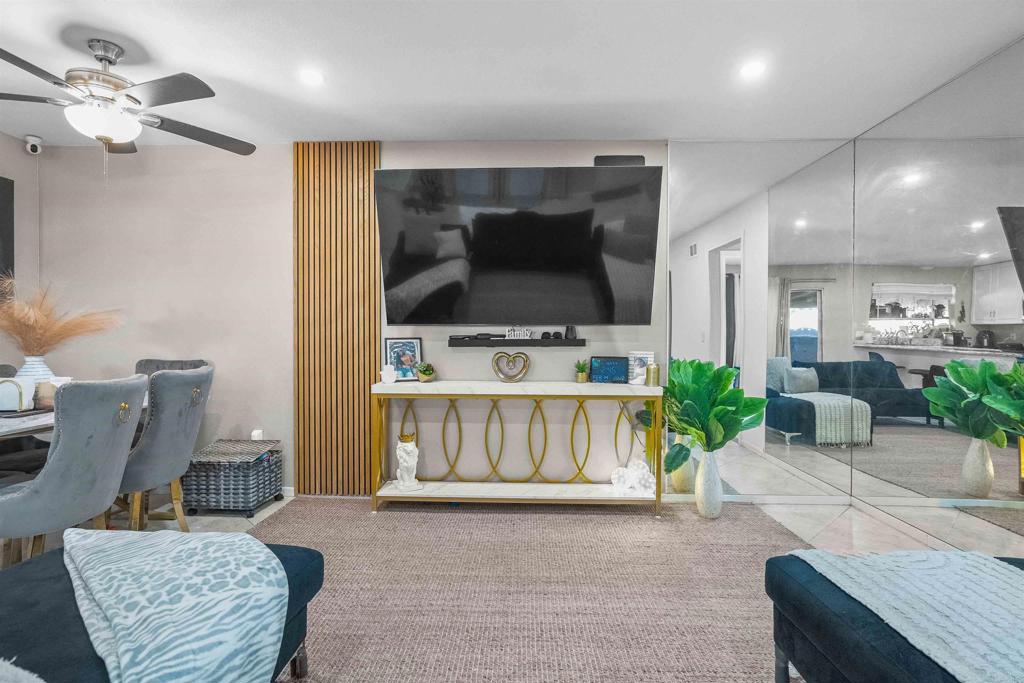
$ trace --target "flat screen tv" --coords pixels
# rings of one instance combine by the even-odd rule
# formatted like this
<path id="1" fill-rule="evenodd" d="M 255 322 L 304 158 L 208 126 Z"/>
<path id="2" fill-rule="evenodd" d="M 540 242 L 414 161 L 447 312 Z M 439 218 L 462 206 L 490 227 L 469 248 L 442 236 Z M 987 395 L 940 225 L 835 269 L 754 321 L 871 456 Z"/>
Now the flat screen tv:
<path id="1" fill-rule="evenodd" d="M 492 168 L 379 170 L 374 173 L 386 313 L 388 324 L 445 325 L 650 325 L 658 236 L 662 167 L 625 167 Z"/>

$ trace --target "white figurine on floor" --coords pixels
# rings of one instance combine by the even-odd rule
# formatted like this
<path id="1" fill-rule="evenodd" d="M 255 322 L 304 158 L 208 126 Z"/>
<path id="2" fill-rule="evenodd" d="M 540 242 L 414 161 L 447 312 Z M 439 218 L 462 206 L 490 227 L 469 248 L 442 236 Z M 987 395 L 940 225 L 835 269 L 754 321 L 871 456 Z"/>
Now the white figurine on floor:
<path id="1" fill-rule="evenodd" d="M 610 477 L 614 493 L 621 495 L 648 495 L 653 496 L 655 492 L 655 478 L 645 462 L 640 459 L 633 459 L 624 467 L 620 467 L 613 470 Z"/>
<path id="2" fill-rule="evenodd" d="M 414 491 L 424 488 L 416 478 L 419 451 L 415 442 L 415 434 L 403 434 L 399 435 L 399 442 L 396 448 L 398 463 L 398 470 L 396 486 L 401 491 Z"/>

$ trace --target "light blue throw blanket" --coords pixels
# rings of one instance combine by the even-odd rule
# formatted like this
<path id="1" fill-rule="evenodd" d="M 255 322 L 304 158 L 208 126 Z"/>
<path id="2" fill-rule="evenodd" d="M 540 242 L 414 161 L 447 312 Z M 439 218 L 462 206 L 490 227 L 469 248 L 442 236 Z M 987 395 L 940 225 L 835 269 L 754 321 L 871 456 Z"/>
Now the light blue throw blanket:
<path id="1" fill-rule="evenodd" d="M 878 555 L 842 556 L 821 550 L 800 550 L 790 553 L 804 560 L 843 591 L 872 611 L 914 646 L 963 683 L 1020 683 L 1024 678 L 1024 573 L 1019 569 L 992 557 L 972 552 L 902 551 Z"/>
<path id="2" fill-rule="evenodd" d="M 276 665 L 285 622 L 288 597 L 287 577 L 277 557 L 257 539 L 245 534 L 70 530 L 64 531 L 65 561 L 75 591 L 76 601 L 95 650 L 105 662 L 111 683 L 149 683 L 235 681 L 242 683 L 270 683 Z"/>

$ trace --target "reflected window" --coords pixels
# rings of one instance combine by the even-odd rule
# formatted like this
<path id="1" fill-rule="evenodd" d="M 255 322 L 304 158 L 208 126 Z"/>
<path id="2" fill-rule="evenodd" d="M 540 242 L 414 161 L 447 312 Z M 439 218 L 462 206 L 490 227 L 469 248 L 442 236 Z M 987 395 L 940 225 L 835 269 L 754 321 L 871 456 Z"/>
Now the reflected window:
<path id="1" fill-rule="evenodd" d="M 822 325 L 821 306 L 822 294 L 821 290 L 802 289 L 804 290 L 792 290 L 790 294 L 789 319 L 789 342 L 792 361 L 811 362 L 818 362 L 821 358 L 822 339 L 821 330 Z"/>

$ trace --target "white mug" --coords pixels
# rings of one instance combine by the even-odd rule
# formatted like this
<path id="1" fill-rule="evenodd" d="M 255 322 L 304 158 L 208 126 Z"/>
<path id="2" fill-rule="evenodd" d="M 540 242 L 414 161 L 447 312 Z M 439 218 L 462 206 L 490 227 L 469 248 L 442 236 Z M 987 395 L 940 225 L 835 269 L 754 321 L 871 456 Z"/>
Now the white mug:
<path id="1" fill-rule="evenodd" d="M 391 384 L 397 381 L 397 373 L 393 365 L 388 364 L 383 366 L 380 372 L 382 382 L 386 384 Z"/>

